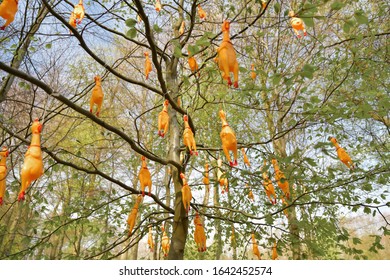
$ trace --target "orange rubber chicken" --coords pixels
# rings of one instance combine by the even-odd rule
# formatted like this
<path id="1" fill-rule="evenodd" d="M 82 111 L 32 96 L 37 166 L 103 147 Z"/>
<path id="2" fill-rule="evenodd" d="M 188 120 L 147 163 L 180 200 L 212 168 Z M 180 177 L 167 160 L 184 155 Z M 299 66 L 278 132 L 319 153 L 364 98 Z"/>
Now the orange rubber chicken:
<path id="1" fill-rule="evenodd" d="M 254 201 L 254 196 L 251 188 L 250 188 L 248 184 L 246 184 L 246 188 L 249 189 L 248 196 L 248 198 L 252 201 Z"/>
<path id="2" fill-rule="evenodd" d="M 197 72 L 199 68 L 196 60 L 193 56 L 192 57 L 190 51 L 188 51 L 188 55 L 189 55 L 188 59 L 188 63 L 190 68 L 192 72 Z M 198 71 L 198 77 L 200 76 L 200 74 Z"/>
<path id="3" fill-rule="evenodd" d="M 277 248 L 277 244 L 275 240 L 274 243 L 272 251 L 272 260 L 276 260 L 278 257 Z"/>
<path id="4" fill-rule="evenodd" d="M 334 145 L 336 149 L 337 154 L 342 163 L 344 163 L 348 168 L 353 169 L 355 168 L 354 164 L 347 152 L 341 147 L 339 145 L 335 137 L 329 137 L 329 139 Z"/>
<path id="5" fill-rule="evenodd" d="M 198 5 L 198 13 L 199 17 L 201 20 L 205 20 L 207 15 L 205 11 L 204 11 L 200 5 Z"/>
<path id="6" fill-rule="evenodd" d="M 189 149 L 191 155 L 196 154 L 194 155 L 198 156 L 194 135 L 189 125 L 188 120 L 188 116 L 186 115 L 185 114 L 183 118 L 184 122 L 184 126 L 185 126 L 183 134 L 183 142 L 185 146 Z"/>
<path id="7" fill-rule="evenodd" d="M 148 238 L 148 242 L 147 243 L 150 250 L 152 253 L 154 250 L 154 242 L 153 237 L 152 228 L 149 224 Z"/>
<path id="8" fill-rule="evenodd" d="M 238 86 L 238 74 L 239 68 L 236 56 L 236 53 L 232 43 L 230 40 L 229 30 L 230 28 L 230 24 L 228 21 L 224 21 L 223 25 L 222 23 L 223 40 L 220 46 L 217 50 L 218 57 L 217 61 L 218 61 L 219 68 L 222 72 L 222 76 L 228 83 L 229 88 L 232 84 L 230 76 L 230 72 L 233 72 L 234 76 L 234 87 L 237 88 Z"/>
<path id="9" fill-rule="evenodd" d="M 146 80 L 148 79 L 149 75 L 149 74 L 152 70 L 152 66 L 149 56 L 148 52 L 144 52 L 145 60 L 145 67 L 144 71 L 145 71 Z"/>
<path id="10" fill-rule="evenodd" d="M 222 188 L 222 194 L 226 193 L 225 192 L 225 191 L 228 192 L 228 180 L 224 175 L 226 174 L 221 170 L 222 166 L 222 160 L 219 158 L 218 157 L 217 163 L 218 167 L 217 172 L 217 178 L 221 188 Z"/>
<path id="11" fill-rule="evenodd" d="M 206 187 L 207 190 L 209 190 L 209 182 L 210 184 L 209 177 L 209 165 L 207 162 L 205 165 L 205 171 L 203 179 L 203 183 Z"/>
<path id="12" fill-rule="evenodd" d="M 265 170 L 262 174 L 263 180 L 262 184 L 263 184 L 266 194 L 271 203 L 271 204 L 275 205 L 277 196 L 276 197 L 275 189 L 273 185 L 271 180 L 269 178 L 266 171 Z M 264 168 L 266 164 L 266 161 L 264 161 Z M 273 196 L 273 200 L 272 198 Z"/>
<path id="13" fill-rule="evenodd" d="M 187 216 L 190 208 L 190 203 L 192 199 L 192 195 L 191 190 L 183 173 L 181 173 L 180 176 L 181 177 L 183 181 L 182 192 L 182 197 L 183 205 L 186 211 L 187 214 Z"/>
<path id="14" fill-rule="evenodd" d="M 101 84 L 101 80 L 100 76 L 96 76 L 94 77 L 95 83 L 95 85 L 92 91 L 92 93 L 90 101 L 90 111 L 92 114 L 94 105 L 96 104 L 97 106 L 96 116 L 100 117 L 99 116 L 102 107 L 104 96 L 104 95 Z"/>
<path id="15" fill-rule="evenodd" d="M 76 19 L 78 19 L 79 20 L 75 22 L 80 25 L 85 15 L 85 9 L 83 5 L 83 0 L 79 0 L 79 3 L 76 5 L 75 5 L 73 13 L 74 13 Z"/>
<path id="16" fill-rule="evenodd" d="M 136 220 L 140 203 L 142 202 L 142 196 L 140 195 L 138 195 L 136 199 L 135 204 L 129 215 L 127 221 L 128 226 L 129 224 L 129 230 L 128 235 L 130 236 L 132 233 Z"/>
<path id="17" fill-rule="evenodd" d="M 163 234 L 162 239 L 162 240 L 161 244 L 164 255 L 165 258 L 166 256 L 167 258 L 168 254 L 170 247 L 170 242 L 169 238 L 166 233 L 164 227 L 162 227 Z"/>
<path id="18" fill-rule="evenodd" d="M 256 255 L 259 260 L 261 259 L 261 257 L 260 253 L 254 233 L 251 234 L 253 249 L 253 254 Z"/>
<path id="19" fill-rule="evenodd" d="M 21 172 L 21 189 L 18 196 L 18 201 L 25 200 L 25 192 L 32 182 L 42 176 L 44 172 L 43 166 L 42 153 L 40 145 L 40 134 L 42 130 L 42 124 L 40 124 L 39 120 L 35 119 L 31 126 L 32 136 L 31 143 L 26 152 Z"/>
<path id="20" fill-rule="evenodd" d="M 275 171 L 275 179 L 279 187 L 283 192 L 287 199 L 291 198 L 290 197 L 290 194 L 289 183 L 286 178 L 284 174 L 280 169 L 278 165 L 278 163 L 276 159 L 272 159 L 272 163 Z"/>
<path id="21" fill-rule="evenodd" d="M 307 34 L 303 20 L 297 17 L 295 17 L 295 15 L 294 11 L 290 10 L 288 14 L 291 19 L 290 18 L 290 23 L 295 33 L 298 38 L 301 38 L 299 31 L 303 31 L 304 36 L 308 35 Z"/>
<path id="22" fill-rule="evenodd" d="M 222 109 L 218 112 L 222 122 L 222 129 L 220 133 L 220 136 L 222 143 L 223 150 L 226 157 L 229 162 L 230 166 L 236 166 L 238 165 L 237 160 L 237 141 L 236 136 L 234 132 L 227 122 L 225 113 Z M 233 153 L 234 158 L 234 162 L 232 161 L 229 152 L 230 151 L 234 152 Z"/>
<path id="23" fill-rule="evenodd" d="M 156 0 L 155 6 L 155 10 L 158 12 L 160 12 L 162 8 L 162 6 L 160 0 Z"/>
<path id="24" fill-rule="evenodd" d="M 7 172 L 6 159 L 9 154 L 8 148 L 4 146 L 0 152 L 0 206 L 3 205 L 4 195 L 5 197 L 6 181 Z"/>
<path id="25" fill-rule="evenodd" d="M 142 163 L 141 168 L 139 172 L 139 179 L 141 188 L 142 196 L 145 196 L 145 187 L 148 187 L 149 191 L 149 197 L 151 194 L 152 184 L 150 171 L 148 169 L 146 163 L 146 158 L 143 156 L 141 156 Z"/>
<path id="26" fill-rule="evenodd" d="M 0 30 L 3 30 L 14 21 L 15 16 L 18 10 L 18 0 L 3 0 L 1 4 L 0 5 L 0 17 L 1 17 L 6 20 L 6 21 L 3 26 L 0 27 Z"/>
<path id="27" fill-rule="evenodd" d="M 164 137 L 168 130 L 169 126 L 169 119 L 168 108 L 169 102 L 170 101 L 166 100 L 164 102 L 162 111 L 159 113 L 158 118 L 158 135 L 164 138 Z"/>
<path id="28" fill-rule="evenodd" d="M 241 148 L 241 150 L 243 157 L 244 163 L 248 166 L 250 166 L 251 165 L 247 156 L 244 148 Z"/>
<path id="29" fill-rule="evenodd" d="M 205 231 L 203 226 L 202 221 L 197 211 L 194 220 L 195 229 L 194 233 L 194 237 L 195 243 L 196 243 L 198 248 L 198 252 L 205 252 L 206 250 L 206 238 Z"/>
<path id="30" fill-rule="evenodd" d="M 74 13 L 75 12 L 72 12 L 69 19 L 68 23 L 74 28 L 78 27 L 77 26 L 77 22 L 76 17 Z M 72 34 L 72 32 L 70 29 L 70 34 Z"/>
<path id="31" fill-rule="evenodd" d="M 185 21 L 183 20 L 181 24 L 179 29 L 179 33 L 180 35 L 184 34 L 185 28 Z"/>
<path id="32" fill-rule="evenodd" d="M 257 75 L 254 69 L 254 64 L 251 64 L 251 71 L 250 75 L 253 81 L 254 80 L 255 80 L 257 76 Z"/>
<path id="33" fill-rule="evenodd" d="M 267 1 L 265 0 L 261 0 L 262 9 L 265 9 L 267 5 Z"/>

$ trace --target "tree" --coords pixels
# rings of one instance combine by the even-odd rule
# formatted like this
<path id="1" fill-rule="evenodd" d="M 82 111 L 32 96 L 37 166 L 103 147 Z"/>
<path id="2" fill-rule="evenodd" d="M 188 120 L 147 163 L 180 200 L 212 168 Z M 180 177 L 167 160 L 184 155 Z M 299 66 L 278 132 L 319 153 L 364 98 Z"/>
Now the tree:
<path id="1" fill-rule="evenodd" d="M 110 259 L 122 256 L 131 248 L 143 246 L 150 225 L 158 244 L 148 258 L 162 258 L 161 247 L 162 225 L 171 240 L 168 259 L 199 258 L 219 258 L 231 254 L 232 258 L 251 258 L 251 233 L 255 233 L 263 256 L 269 258 L 275 241 L 281 257 L 295 259 L 329 259 L 344 257 L 345 242 L 352 238 L 341 224 L 342 213 L 349 211 L 382 216 L 383 223 L 372 243 L 380 250 L 380 236 L 389 235 L 388 209 L 389 205 L 388 171 L 389 101 L 386 39 L 389 35 L 386 24 L 386 1 L 337 1 L 315 0 L 298 2 L 274 1 L 178 0 L 162 1 L 162 11 L 156 12 L 153 1 L 118 1 L 84 2 L 86 17 L 74 29 L 67 21 L 75 4 L 70 1 L 41 1 L 20 3 L 16 20 L 2 34 L 0 67 L 2 74 L 0 114 L 1 144 L 10 147 L 6 202 L 0 209 L 1 258 L 19 258 Z M 15 202 L 20 183 L 19 175 L 24 152 L 29 143 L 31 121 L 38 116 L 43 123 L 42 146 L 46 173 L 30 187 L 27 202 Z M 239 88 L 228 87 L 214 60 L 222 39 L 221 24 L 226 19 L 230 20 L 230 38 L 237 54 L 239 66 Z M 220 108 L 226 112 L 229 125 L 236 133 L 239 151 L 243 147 L 252 165 L 246 167 L 240 155 L 237 167 L 230 167 L 222 151 L 220 138 L 221 124 L 218 115 Z M 153 183 L 151 195 L 143 198 L 134 232 L 129 236 L 124 222 L 140 192 L 138 180 L 141 155 L 146 157 Z M 202 216 L 210 245 L 208 254 L 194 255 L 195 245 L 191 243 L 195 210 Z M 100 117 L 88 111 L 94 75 L 100 75 L 105 96 Z M 182 140 L 184 114 L 188 116 L 190 127 L 196 139 L 199 156 L 191 155 Z M 169 132 L 163 139 L 157 135 L 157 118 L 165 100 L 169 101 Z M 358 166 L 350 171 L 338 158 L 328 136 L 334 136 Z M 188 216 L 182 204 L 182 180 L 179 174 L 184 172 L 194 195 Z M 298 39 L 290 26 L 290 9 L 304 21 L 308 35 Z M 263 172 L 271 179 L 276 190 L 277 202 L 274 206 L 265 195 Z M 218 157 L 223 160 L 222 170 L 229 183 L 229 191 L 222 194 L 216 174 Z M 279 183 L 289 182 L 290 198 L 277 187 L 274 158 L 285 176 Z M 202 180 L 205 162 L 210 162 L 210 191 L 206 192 Z M 146 80 L 144 73 L 145 52 L 149 53 L 153 69 Z M 191 55 L 198 61 L 199 69 L 193 73 L 186 61 Z M 346 250 L 353 258 L 363 255 L 365 250 Z M 198 4 L 208 13 L 205 20 L 198 18 Z M 249 187 L 256 196 L 253 202 L 247 198 Z M 181 22 L 185 22 L 184 34 L 180 32 Z M 251 77 L 251 63 L 257 76 Z M 235 243 L 230 239 L 234 228 Z"/>

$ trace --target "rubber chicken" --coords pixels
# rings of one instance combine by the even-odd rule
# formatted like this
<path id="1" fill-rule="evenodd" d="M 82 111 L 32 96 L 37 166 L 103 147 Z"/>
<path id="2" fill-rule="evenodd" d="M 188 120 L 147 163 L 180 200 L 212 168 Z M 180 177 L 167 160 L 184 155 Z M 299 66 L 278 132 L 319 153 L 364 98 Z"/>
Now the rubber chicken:
<path id="1" fill-rule="evenodd" d="M 164 102 L 162 111 L 159 113 L 158 118 L 158 135 L 164 138 L 164 137 L 168 130 L 169 126 L 169 119 L 168 108 L 169 102 L 170 101 L 166 100 Z"/>
<path id="2" fill-rule="evenodd" d="M 76 19 L 78 19 L 78 22 L 76 21 L 77 24 L 81 24 L 82 21 L 85 15 L 85 9 L 83 5 L 83 0 L 79 0 L 79 3 L 76 5 L 75 5 L 73 13 L 74 13 Z"/>
<path id="3" fill-rule="evenodd" d="M 161 244 L 164 255 L 165 258 L 166 256 L 167 258 L 168 254 L 170 247 L 170 242 L 169 238 L 166 233 L 164 227 L 162 227 L 163 234 L 162 239 L 162 240 Z"/>
<path id="4" fill-rule="evenodd" d="M 218 157 L 217 163 L 218 167 L 217 172 L 217 178 L 221 188 L 222 188 L 222 194 L 226 193 L 225 192 L 225 191 L 228 192 L 228 179 L 223 175 L 226 175 L 222 172 L 221 167 L 222 169 L 222 160 L 219 158 Z"/>
<path id="5" fill-rule="evenodd" d="M 6 159 L 9 154 L 8 148 L 4 146 L 0 152 L 0 206 L 3 205 L 4 195 L 5 197 L 6 181 L 7 172 Z"/>
<path id="6" fill-rule="evenodd" d="M 198 13 L 199 17 L 201 20 L 205 20 L 207 15 L 205 11 L 202 9 L 201 5 L 198 5 Z"/>
<path id="7" fill-rule="evenodd" d="M 155 10 L 158 12 L 160 12 L 162 8 L 162 6 L 160 2 L 160 0 L 156 0 L 155 6 Z"/>
<path id="8" fill-rule="evenodd" d="M 237 88 L 238 86 L 238 74 L 239 68 L 236 56 L 236 53 L 232 43 L 230 40 L 229 31 L 230 27 L 230 23 L 228 21 L 224 21 L 223 25 L 222 23 L 223 40 L 219 48 L 217 49 L 218 57 L 217 61 L 218 61 L 219 68 L 222 72 L 223 79 L 227 80 L 229 86 L 233 85 L 230 76 L 230 72 L 233 72 L 234 76 L 234 87 Z"/>
<path id="9" fill-rule="evenodd" d="M 76 17 L 73 11 L 70 16 L 69 21 L 68 23 L 74 28 L 78 27 L 77 26 Z M 70 34 L 72 34 L 72 32 L 70 29 Z"/>
<path id="10" fill-rule="evenodd" d="M 251 64 L 251 71 L 250 75 L 253 81 L 254 80 L 255 80 L 257 76 L 257 75 L 254 69 L 254 64 Z"/>
<path id="11" fill-rule="evenodd" d="M 179 33 L 180 35 L 184 34 L 185 28 L 185 21 L 183 20 L 181 24 L 179 29 Z"/>
<path id="12" fill-rule="evenodd" d="M 194 236 L 195 243 L 196 243 L 198 248 L 198 252 L 205 252 L 206 250 L 206 238 L 205 231 L 203 226 L 202 221 L 198 213 L 197 211 L 194 220 L 195 229 Z"/>
<path id="13" fill-rule="evenodd" d="M 222 129 L 220 133 L 220 136 L 222 143 L 223 150 L 226 157 L 229 162 L 230 166 L 236 166 L 238 165 L 237 160 L 237 141 L 236 136 L 234 132 L 227 122 L 225 113 L 222 109 L 218 112 L 222 122 Z M 230 156 L 229 151 L 232 151 L 233 153 L 234 158 L 234 162 L 232 161 Z"/>
<path id="14" fill-rule="evenodd" d="M 298 38 L 301 38 L 301 36 L 299 32 L 300 31 L 302 30 L 305 37 L 307 34 L 303 20 L 297 17 L 295 17 L 295 15 L 294 11 L 290 10 L 288 14 L 291 19 L 290 18 L 290 23 L 295 33 Z"/>
<path id="15" fill-rule="evenodd" d="M 91 114 L 93 112 L 93 108 L 95 104 L 97 105 L 97 109 L 96 116 L 100 117 L 99 116 L 102 107 L 104 96 L 104 95 L 101 84 L 101 77 L 99 76 L 95 76 L 94 79 L 95 81 L 95 85 L 93 89 L 92 88 L 92 93 L 90 101 L 90 110 Z"/>
<path id="16" fill-rule="evenodd" d="M 248 198 L 253 202 L 254 200 L 254 196 L 252 190 L 249 186 L 250 185 L 246 184 L 246 188 L 250 189 L 249 190 L 248 194 Z"/>
<path id="17" fill-rule="evenodd" d="M 206 187 L 207 191 L 209 191 L 209 182 L 210 184 L 209 177 L 209 165 L 207 162 L 205 165 L 205 171 L 203 179 L 203 183 Z"/>
<path id="18" fill-rule="evenodd" d="M 186 115 L 185 114 L 183 118 L 184 122 L 184 126 L 185 126 L 183 134 L 183 142 L 185 146 L 189 149 L 191 155 L 196 154 L 194 155 L 198 156 L 198 153 L 196 148 L 196 144 L 195 140 L 194 135 L 189 125 L 188 120 L 188 116 Z"/>
<path id="19" fill-rule="evenodd" d="M 152 70 L 152 66 L 149 56 L 148 52 L 144 52 L 145 60 L 145 72 L 146 80 L 148 79 L 149 75 L 149 74 Z"/>
<path id="20" fill-rule="evenodd" d="M 190 68 L 192 72 L 197 72 L 199 68 L 196 60 L 193 56 L 192 57 L 190 51 L 188 51 L 188 55 L 189 55 L 188 59 L 188 63 Z M 198 71 L 198 77 L 200 76 L 200 74 Z"/>
<path id="21" fill-rule="evenodd" d="M 18 201 L 25 200 L 25 192 L 32 182 L 42 176 L 44 172 L 43 165 L 42 157 L 42 153 L 40 145 L 40 134 L 42 131 L 42 124 L 40 124 L 39 120 L 35 119 L 31 126 L 32 136 L 31 143 L 26 152 L 21 172 L 21 189 L 18 196 Z"/>
<path id="22" fill-rule="evenodd" d="M 148 187 L 149 191 L 149 197 L 151 194 L 152 184 L 150 171 L 148 169 L 146 163 L 146 158 L 143 156 L 141 156 L 142 163 L 141 168 L 139 172 L 139 179 L 141 188 L 142 196 L 145 196 L 145 187 Z"/>
<path id="23" fill-rule="evenodd" d="M 274 243 L 272 251 L 272 260 L 276 260 L 278 257 L 277 248 L 277 244 L 275 240 Z"/>
<path id="24" fill-rule="evenodd" d="M 243 154 L 244 163 L 249 167 L 251 165 L 247 156 L 244 148 L 241 148 L 242 156 Z"/>
<path id="25" fill-rule="evenodd" d="M 253 249 L 253 254 L 256 255 L 259 260 L 261 260 L 261 256 L 260 253 L 254 233 L 251 234 Z"/>
<path id="26" fill-rule="evenodd" d="M 271 203 L 271 204 L 275 205 L 277 196 L 276 197 L 275 189 L 273 185 L 271 180 L 269 178 L 266 171 L 265 170 L 262 174 L 263 180 L 262 184 L 263 184 L 266 194 Z M 266 162 L 264 159 L 264 167 L 266 166 Z M 272 198 L 273 196 L 273 200 Z"/>
<path id="27" fill-rule="evenodd" d="M 18 0 L 3 0 L 1 4 L 0 5 L 0 17 L 1 17 L 6 20 L 6 21 L 3 26 L 0 27 L 0 30 L 3 30 L 14 21 L 15 16 L 18 10 Z"/>
<path id="28" fill-rule="evenodd" d="M 354 164 L 347 152 L 342 148 L 339 145 L 337 141 L 334 137 L 329 137 L 329 140 L 333 143 L 336 148 L 336 151 L 338 156 L 342 163 L 344 163 L 348 168 L 353 169 L 355 168 Z"/>
<path id="29" fill-rule="evenodd" d="M 267 1 L 265 0 L 261 0 L 262 9 L 265 9 L 267 5 Z"/>
<path id="30" fill-rule="evenodd" d="M 149 225 L 148 238 L 148 246 L 151 252 L 155 251 L 154 250 L 154 243 L 152 229 L 151 225 Z"/>
<path id="31" fill-rule="evenodd" d="M 192 199 L 192 196 L 191 189 L 188 184 L 185 176 L 182 172 L 180 175 L 183 181 L 182 192 L 182 197 L 183 205 L 186 211 L 187 214 L 187 216 L 190 208 L 190 203 Z"/>
<path id="32" fill-rule="evenodd" d="M 131 236 L 136 220 L 140 203 L 142 202 L 142 196 L 140 195 L 138 195 L 136 199 L 135 204 L 129 215 L 127 221 L 128 226 L 129 224 L 129 230 L 128 235 Z"/>
<path id="33" fill-rule="evenodd" d="M 287 198 L 288 199 L 290 198 L 290 194 L 289 183 L 286 178 L 284 174 L 279 168 L 278 163 L 276 159 L 272 159 L 272 163 L 274 167 L 275 173 L 275 179 L 279 187 Z"/>

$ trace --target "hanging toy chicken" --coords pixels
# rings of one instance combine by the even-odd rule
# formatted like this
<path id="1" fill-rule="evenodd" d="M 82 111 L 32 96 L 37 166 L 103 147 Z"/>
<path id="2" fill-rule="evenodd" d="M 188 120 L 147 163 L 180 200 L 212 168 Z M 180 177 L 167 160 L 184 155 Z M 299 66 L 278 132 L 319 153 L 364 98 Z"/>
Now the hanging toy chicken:
<path id="1" fill-rule="evenodd" d="M 284 174 L 280 169 L 278 165 L 278 163 L 276 159 L 272 159 L 272 163 L 275 171 L 275 179 L 279 187 L 283 192 L 287 199 L 291 198 L 290 197 L 290 194 L 289 183 L 286 178 Z"/>
<path id="2" fill-rule="evenodd" d="M 272 251 L 272 260 L 276 260 L 278 257 L 277 248 L 277 244 L 275 240 L 274 243 Z"/>
<path id="3" fill-rule="evenodd" d="M 206 250 L 206 238 L 205 231 L 203 226 L 202 221 L 198 213 L 197 211 L 194 220 L 195 228 L 194 237 L 195 243 L 196 243 L 198 248 L 198 252 L 205 252 Z"/>
<path id="4" fill-rule="evenodd" d="M 252 190 L 249 186 L 250 185 L 246 184 L 246 188 L 249 189 L 248 196 L 248 197 L 253 203 L 254 199 L 254 196 Z"/>
<path id="5" fill-rule="evenodd" d="M 207 15 L 205 11 L 204 11 L 200 5 L 198 5 L 198 13 L 199 17 L 201 20 L 205 20 Z"/>
<path id="6" fill-rule="evenodd" d="M 294 11 L 290 10 L 288 14 L 291 19 L 290 18 L 290 23 L 295 33 L 298 38 L 301 38 L 299 31 L 303 31 L 304 36 L 308 35 L 307 34 L 303 20 L 297 17 L 295 17 L 295 15 Z"/>
<path id="7" fill-rule="evenodd" d="M 42 130 L 42 124 L 40 124 L 39 120 L 35 119 L 31 127 L 32 135 L 31 143 L 25 155 L 24 161 L 21 172 L 21 189 L 18 196 L 18 201 L 25 200 L 25 192 L 32 182 L 42 176 L 44 172 L 43 165 L 42 157 L 42 153 L 40 145 L 40 134 Z"/>
<path id="8" fill-rule="evenodd" d="M 205 165 L 205 171 L 203 179 L 203 183 L 206 187 L 206 190 L 209 191 L 209 182 L 210 184 L 209 177 L 209 165 L 207 162 Z"/>
<path id="9" fill-rule="evenodd" d="M 169 119 L 168 108 L 169 102 L 170 101 L 166 100 L 164 102 L 162 111 L 159 113 L 158 118 L 158 135 L 164 138 L 164 137 L 168 130 L 169 126 Z"/>
<path id="10" fill-rule="evenodd" d="M 144 52 L 145 60 L 145 74 L 146 80 L 148 79 L 149 75 L 149 74 L 152 70 L 152 66 L 149 56 L 148 52 Z"/>
<path id="11" fill-rule="evenodd" d="M 148 238 L 148 243 L 147 241 L 149 249 L 152 253 L 154 250 L 154 242 L 153 238 L 152 229 L 151 225 L 149 225 Z"/>
<path id="12" fill-rule="evenodd" d="M 143 156 L 141 156 L 142 163 L 141 168 L 139 172 L 139 179 L 141 188 L 142 196 L 145 196 L 145 187 L 148 187 L 149 191 L 149 197 L 151 194 L 152 184 L 150 171 L 148 169 L 146 163 L 146 158 Z"/>
<path id="13" fill-rule="evenodd" d="M 94 79 L 95 81 L 95 85 L 92 91 L 92 93 L 90 101 L 90 111 L 92 114 L 94 105 L 95 105 L 96 103 L 97 107 L 96 115 L 98 118 L 102 107 L 104 96 L 104 95 L 101 84 L 101 80 L 100 76 L 95 76 Z"/>
<path id="14" fill-rule="evenodd" d="M 127 221 L 128 226 L 129 224 L 129 230 L 128 235 L 130 236 L 132 233 L 136 220 L 140 203 L 142 202 L 142 196 L 140 195 L 138 195 L 136 199 L 135 204 L 129 215 Z"/>
<path id="15" fill-rule="evenodd" d="M 180 35 L 184 34 L 185 28 L 185 21 L 183 20 L 181 24 L 179 29 L 179 33 Z"/>
<path id="16" fill-rule="evenodd" d="M 188 116 L 186 115 L 185 114 L 183 118 L 184 122 L 184 126 L 185 126 L 183 134 L 183 141 L 184 145 L 188 148 L 190 155 L 196 154 L 194 155 L 198 156 L 198 153 L 196 147 L 196 143 L 194 137 L 194 135 L 189 125 L 188 120 Z"/>
<path id="17" fill-rule="evenodd" d="M 261 0 L 262 9 L 265 9 L 267 5 L 267 1 L 265 0 Z"/>
<path id="18" fill-rule="evenodd" d="M 69 19 L 68 23 L 74 28 L 78 27 L 77 26 L 77 22 L 76 17 L 74 13 L 75 12 L 72 12 Z M 70 29 L 70 34 L 72 34 L 72 32 Z"/>
<path id="19" fill-rule="evenodd" d="M 244 163 L 249 167 L 251 165 L 247 156 L 244 148 L 241 148 L 241 150 L 243 157 Z"/>
<path id="20" fill-rule="evenodd" d="M 78 4 L 76 5 L 75 5 L 73 13 L 74 13 L 76 19 L 78 19 L 78 22 L 75 22 L 80 25 L 85 15 L 85 10 L 83 4 L 83 0 L 80 0 Z"/>
<path id="21" fill-rule="evenodd" d="M 222 129 L 220 133 L 220 136 L 222 143 L 223 150 L 226 157 L 229 162 L 230 166 L 236 166 L 238 165 L 237 160 L 237 143 L 236 136 L 234 132 L 227 122 L 225 113 L 222 109 L 218 112 L 222 122 Z M 230 156 L 229 151 L 232 151 L 233 153 L 234 158 L 234 162 L 232 161 Z"/>
<path id="22" fill-rule="evenodd" d="M 261 257 L 260 253 L 254 233 L 251 234 L 253 249 L 253 254 L 256 255 L 259 260 L 261 259 Z"/>
<path id="23" fill-rule="evenodd" d="M 187 214 L 187 216 L 190 208 L 190 203 L 192 199 L 192 195 L 191 190 L 183 173 L 181 173 L 180 176 L 181 177 L 183 181 L 182 192 L 182 197 L 183 205 L 186 211 Z"/>
<path id="24" fill-rule="evenodd" d="M 265 170 L 262 174 L 263 180 L 262 184 L 263 184 L 266 194 L 271 203 L 271 204 L 275 205 L 277 196 L 276 197 L 275 189 L 273 185 L 271 180 L 269 178 L 266 171 Z M 264 163 L 263 168 L 266 166 L 266 162 L 264 159 Z"/>
<path id="25" fill-rule="evenodd" d="M 217 178 L 221 188 L 222 188 L 222 194 L 226 193 L 225 192 L 225 191 L 228 192 L 228 180 L 225 176 L 225 172 L 224 174 L 221 169 L 222 169 L 222 161 L 219 157 L 218 159 L 217 162 L 218 167 L 217 172 Z"/>
<path id="26" fill-rule="evenodd" d="M 334 145 L 336 149 L 337 154 L 342 163 L 344 163 L 348 168 L 353 169 L 355 168 L 354 164 L 347 152 L 341 147 L 339 145 L 337 141 L 334 137 L 329 137 L 329 139 Z"/>
<path id="27" fill-rule="evenodd" d="M 189 55 L 188 59 L 188 63 L 190 68 L 193 73 L 197 71 L 199 71 L 198 70 L 199 68 L 196 60 L 193 56 L 192 57 L 190 52 L 188 49 L 188 55 Z M 200 73 L 198 72 L 198 78 L 200 75 Z"/>
<path id="28" fill-rule="evenodd" d="M 229 88 L 232 84 L 230 76 L 230 72 L 233 72 L 234 76 L 234 87 L 238 89 L 238 74 L 239 68 L 236 56 L 236 53 L 232 43 L 230 40 L 229 30 L 230 28 L 230 24 L 228 21 L 224 21 L 223 25 L 222 23 L 223 40 L 220 46 L 217 50 L 218 57 L 217 61 L 218 61 L 219 68 L 222 72 L 222 76 L 228 83 Z"/>
<path id="29" fill-rule="evenodd" d="M 164 227 L 162 227 L 163 234 L 162 239 L 162 240 L 161 244 L 164 255 L 165 258 L 166 256 L 167 258 L 168 254 L 170 247 L 170 242 L 169 238 L 166 233 Z"/>
<path id="30" fill-rule="evenodd" d="M 158 12 L 160 12 L 162 7 L 161 2 L 160 4 L 160 0 L 156 0 L 155 6 L 155 10 Z"/>
<path id="31" fill-rule="evenodd" d="M 1 17 L 6 20 L 6 21 L 3 26 L 0 27 L 0 30 L 5 30 L 5 28 L 13 22 L 16 14 L 18 10 L 18 0 L 3 0 L 1 4 L 0 5 L 0 17 Z"/>
<path id="32" fill-rule="evenodd" d="M 257 76 L 257 75 L 254 69 L 254 64 L 251 64 L 251 71 L 250 75 L 253 81 L 254 80 L 255 80 Z"/>
<path id="33" fill-rule="evenodd" d="M 3 205 L 4 195 L 5 197 L 6 181 L 7 170 L 6 161 L 7 156 L 8 158 L 9 153 L 8 148 L 4 146 L 0 152 L 0 206 Z"/>

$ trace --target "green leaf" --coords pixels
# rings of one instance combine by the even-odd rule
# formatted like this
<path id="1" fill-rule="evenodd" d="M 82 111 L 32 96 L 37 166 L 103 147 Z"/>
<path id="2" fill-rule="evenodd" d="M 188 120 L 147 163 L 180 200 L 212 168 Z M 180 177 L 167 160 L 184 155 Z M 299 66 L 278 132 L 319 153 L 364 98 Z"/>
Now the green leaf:
<path id="1" fill-rule="evenodd" d="M 137 33 L 136 29 L 132 28 L 128 30 L 126 34 L 126 36 L 127 36 L 133 39 L 134 38 L 135 38 Z"/>
<path id="2" fill-rule="evenodd" d="M 182 53 L 181 48 L 180 46 L 175 46 L 174 51 L 174 56 L 178 58 L 179 58 L 183 57 Z"/>
<path id="3" fill-rule="evenodd" d="M 130 18 L 125 21 L 126 25 L 127 26 L 131 28 L 135 28 L 134 27 L 137 23 L 138 22 L 134 19 Z"/>
<path id="4" fill-rule="evenodd" d="M 50 43 L 49 43 L 45 45 L 45 48 L 50 49 L 52 48 L 52 44 Z"/>
<path id="5" fill-rule="evenodd" d="M 280 13 L 281 7 L 281 6 L 277 1 L 274 5 L 274 9 L 276 14 Z"/>
<path id="6" fill-rule="evenodd" d="M 299 74 L 303 77 L 305 77 L 311 79 L 313 78 L 314 68 L 313 66 L 309 64 L 305 64 L 302 69 L 301 73 Z"/>
<path id="7" fill-rule="evenodd" d="M 196 45 L 189 45 L 188 48 L 188 50 L 191 54 L 191 56 L 196 55 L 199 51 L 199 47 Z"/>
<path id="8" fill-rule="evenodd" d="M 332 3 L 331 8 L 333 10 L 339 10 L 343 8 L 346 4 L 341 2 L 335 1 L 336 2 Z"/>
<path id="9" fill-rule="evenodd" d="M 163 29 L 158 26 L 160 25 L 154 24 L 153 26 L 153 30 L 157 33 L 159 33 L 163 31 Z"/>
<path id="10" fill-rule="evenodd" d="M 368 24 L 368 19 L 364 14 L 362 10 L 358 10 L 360 11 L 355 11 L 354 15 L 358 24 Z"/>
<path id="11" fill-rule="evenodd" d="M 313 17 L 302 17 L 302 19 L 304 22 L 306 26 L 310 27 L 314 27 L 314 22 Z"/>

